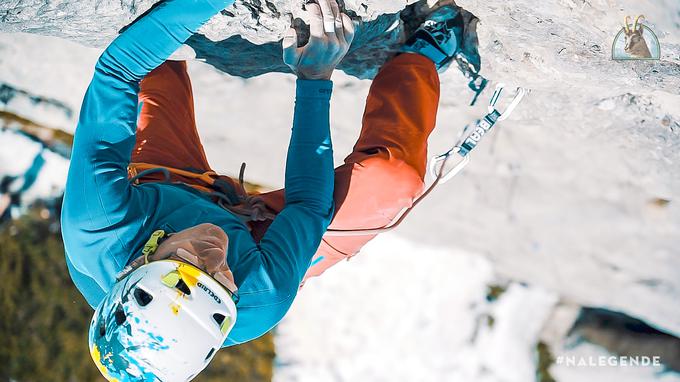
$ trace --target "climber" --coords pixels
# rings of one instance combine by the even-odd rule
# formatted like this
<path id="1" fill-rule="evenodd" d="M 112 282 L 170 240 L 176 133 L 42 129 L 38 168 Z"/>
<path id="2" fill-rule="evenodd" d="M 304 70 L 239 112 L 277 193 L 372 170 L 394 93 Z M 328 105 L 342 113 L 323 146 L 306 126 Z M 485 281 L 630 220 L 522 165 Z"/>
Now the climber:
<path id="1" fill-rule="evenodd" d="M 67 265 L 74 283 L 95 310 L 89 329 L 90 353 L 102 374 L 111 381 L 187 381 L 203 369 L 221 347 L 242 343 L 261 336 L 280 321 L 289 308 L 303 280 L 318 275 L 337 262 L 353 255 L 373 236 L 331 237 L 321 240 L 329 224 L 337 229 L 370 227 L 386 224 L 421 192 L 425 173 L 427 138 L 434 127 L 439 94 L 438 68 L 443 70 L 461 48 L 463 25 L 454 8 L 445 6 L 434 11 L 403 46 L 402 53 L 387 62 L 373 82 L 368 98 L 361 134 L 354 150 L 334 173 L 329 126 L 329 101 L 332 90 L 331 73 L 350 47 L 355 32 L 351 19 L 341 12 L 335 0 L 319 0 L 306 6 L 310 16 L 310 40 L 301 47 L 292 28 L 283 40 L 283 60 L 298 77 L 292 133 L 286 163 L 285 189 L 259 195 L 247 195 L 241 183 L 211 171 L 194 125 L 191 87 L 184 62 L 164 61 L 206 21 L 234 0 L 165 0 L 125 30 L 101 55 L 85 96 L 76 133 L 63 206 L 62 223 Z"/>

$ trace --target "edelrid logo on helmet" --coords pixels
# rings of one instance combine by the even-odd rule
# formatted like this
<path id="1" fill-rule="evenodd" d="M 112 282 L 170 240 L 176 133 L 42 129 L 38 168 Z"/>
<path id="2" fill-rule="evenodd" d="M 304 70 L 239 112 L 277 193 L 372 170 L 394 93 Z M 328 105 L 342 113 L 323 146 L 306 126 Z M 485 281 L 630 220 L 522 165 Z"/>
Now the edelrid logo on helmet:
<path id="1" fill-rule="evenodd" d="M 203 290 L 209 295 L 219 304 L 223 303 L 222 302 L 220 298 L 209 288 L 200 282 L 199 283 L 198 281 L 197 286 Z"/>

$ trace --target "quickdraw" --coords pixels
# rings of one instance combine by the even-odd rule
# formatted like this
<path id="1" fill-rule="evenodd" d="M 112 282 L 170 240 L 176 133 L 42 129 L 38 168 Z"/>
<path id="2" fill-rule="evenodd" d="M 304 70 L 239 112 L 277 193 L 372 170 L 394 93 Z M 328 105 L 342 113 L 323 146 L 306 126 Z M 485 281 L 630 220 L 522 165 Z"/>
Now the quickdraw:
<path id="1" fill-rule="evenodd" d="M 527 93 L 526 89 L 518 87 L 514 97 L 504 111 L 498 111 L 497 105 L 505 85 L 500 82 L 496 87 L 488 105 L 488 113 L 481 119 L 476 121 L 472 130 L 469 124 L 463 130 L 459 139 L 455 145 L 445 153 L 432 157 L 429 166 L 429 171 L 434 179 L 432 183 L 419 197 L 414 200 L 413 204 L 388 225 L 379 228 L 346 230 L 328 229 L 325 236 L 359 236 L 374 235 L 392 230 L 400 225 L 409 213 L 440 184 L 444 184 L 463 170 L 470 160 L 469 154 L 479 143 L 484 136 L 491 130 L 494 125 L 508 117 Z M 450 170 L 446 171 L 447 163 L 456 153 L 461 159 Z"/>
<path id="2" fill-rule="evenodd" d="M 478 144 L 481 140 L 493 127 L 497 123 L 507 118 L 513 111 L 526 94 L 526 89 L 518 87 L 517 92 L 513 99 L 503 112 L 499 111 L 496 107 L 505 85 L 501 83 L 496 86 L 494 93 L 491 98 L 488 108 L 488 113 L 483 118 L 476 121 L 472 130 L 470 125 L 465 126 L 457 143 L 450 149 L 446 152 L 432 158 L 429 167 L 429 171 L 433 178 L 438 179 L 438 183 L 444 184 L 456 175 L 469 163 L 470 159 L 469 154 Z M 447 163 L 455 153 L 461 158 L 456 165 L 446 172 L 444 172 Z"/>

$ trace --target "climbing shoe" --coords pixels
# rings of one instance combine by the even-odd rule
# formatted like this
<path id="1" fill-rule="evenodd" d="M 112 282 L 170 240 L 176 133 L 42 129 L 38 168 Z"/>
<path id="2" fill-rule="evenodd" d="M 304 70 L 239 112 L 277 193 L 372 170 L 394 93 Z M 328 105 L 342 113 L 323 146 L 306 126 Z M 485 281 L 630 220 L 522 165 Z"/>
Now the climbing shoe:
<path id="1" fill-rule="evenodd" d="M 402 49 L 403 52 L 410 52 L 420 54 L 429 58 L 435 63 L 438 71 L 444 71 L 455 57 L 462 44 L 464 25 L 463 16 L 458 10 L 450 6 L 444 6 L 429 14 L 425 20 L 406 42 Z"/>
<path id="2" fill-rule="evenodd" d="M 450 1 L 441 0 L 429 11 L 423 10 L 424 4 L 420 8 L 414 7 L 401 14 L 402 20 L 407 25 L 407 39 L 400 51 L 421 54 L 431 59 L 435 64 L 438 71 L 443 73 L 455 60 L 459 69 L 469 81 L 468 87 L 476 93 L 471 105 L 475 103 L 477 97 L 484 89 L 488 81 L 479 75 L 481 60 L 478 49 L 478 41 L 476 29 L 478 18 L 471 13 L 457 6 Z M 412 26 L 413 20 L 423 20 L 416 26 Z M 418 17 L 418 14 L 426 14 L 424 19 Z M 408 33 L 409 26 L 412 32 Z"/>

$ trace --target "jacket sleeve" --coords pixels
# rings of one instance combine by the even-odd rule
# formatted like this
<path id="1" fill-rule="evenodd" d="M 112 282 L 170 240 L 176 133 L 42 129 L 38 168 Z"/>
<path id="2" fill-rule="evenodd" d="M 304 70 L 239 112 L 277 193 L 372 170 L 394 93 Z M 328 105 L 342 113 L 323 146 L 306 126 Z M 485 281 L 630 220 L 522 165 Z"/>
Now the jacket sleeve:
<path id="1" fill-rule="evenodd" d="M 286 164 L 285 185 L 285 206 L 268 229 L 260 243 L 260 248 L 267 260 L 274 264 L 273 271 L 278 272 L 293 284 L 289 285 L 296 290 L 310 264 L 312 257 L 316 251 L 333 215 L 333 196 L 334 176 L 333 157 L 329 123 L 329 104 L 332 88 L 332 81 L 320 81 L 298 80 L 293 126 Z"/>
<path id="2" fill-rule="evenodd" d="M 167 0 L 158 4 L 145 16 L 130 26 L 108 46 L 96 64 L 93 78 L 86 92 L 75 134 L 72 156 L 66 187 L 62 217 L 63 234 L 68 258 L 74 270 L 86 274 L 106 291 L 116 275 L 127 259 L 114 254 L 128 252 L 130 243 L 154 207 L 153 195 L 145 195 L 127 181 L 127 167 L 135 143 L 139 82 L 152 70 L 161 64 L 210 17 L 232 4 L 234 0 Z"/>

